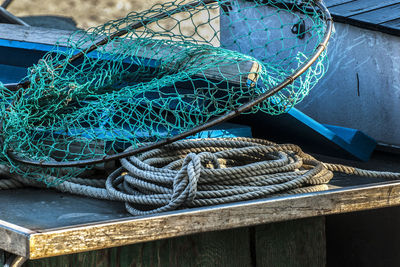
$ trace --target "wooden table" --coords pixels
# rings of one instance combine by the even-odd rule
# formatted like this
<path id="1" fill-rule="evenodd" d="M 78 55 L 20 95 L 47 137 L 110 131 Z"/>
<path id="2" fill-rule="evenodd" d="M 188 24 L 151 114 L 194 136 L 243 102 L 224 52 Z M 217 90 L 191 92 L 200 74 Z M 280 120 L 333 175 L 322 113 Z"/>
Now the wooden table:
<path id="1" fill-rule="evenodd" d="M 327 191 L 262 199 L 203 208 L 188 209 L 165 213 L 153 216 L 133 217 L 126 213 L 123 204 L 116 202 L 104 201 L 69 195 L 53 191 L 28 188 L 24 189 L 1 191 L 0 196 L 0 249 L 19 256 L 18 260 L 30 259 L 28 266 L 58 265 L 65 263 L 82 266 L 121 266 L 129 266 L 134 263 L 148 265 L 161 263 L 174 266 L 201 265 L 230 266 L 262 266 L 267 263 L 295 263 L 301 266 L 320 266 L 326 264 L 325 216 L 329 215 L 395 206 L 400 205 L 400 181 L 385 181 L 367 178 L 338 176 L 332 180 Z M 364 167 L 392 170 L 400 167 L 399 156 L 377 152 L 369 163 L 349 162 Z M 81 253 L 76 255 L 42 259 L 72 253 Z M 101 250 L 96 252 L 87 251 Z"/>

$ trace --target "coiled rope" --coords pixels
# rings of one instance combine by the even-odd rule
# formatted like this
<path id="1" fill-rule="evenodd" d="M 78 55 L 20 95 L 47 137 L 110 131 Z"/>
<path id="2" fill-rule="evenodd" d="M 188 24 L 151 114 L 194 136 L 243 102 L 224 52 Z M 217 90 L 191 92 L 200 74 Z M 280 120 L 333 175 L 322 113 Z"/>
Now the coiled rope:
<path id="1" fill-rule="evenodd" d="M 334 172 L 360 176 L 393 179 L 400 179 L 400 173 L 371 171 L 356 168 L 338 164 L 323 163 L 302 151 L 298 146 L 290 144 L 276 144 L 266 140 L 250 138 L 239 138 L 221 139 L 212 139 L 186 140 L 176 142 L 157 149 L 152 150 L 137 156 L 121 159 L 121 167 L 114 171 L 106 180 L 74 178 L 54 187 L 60 191 L 102 199 L 124 201 L 127 211 L 133 215 L 144 215 L 168 211 L 186 207 L 193 207 L 213 205 L 261 198 L 283 194 L 292 194 L 326 190 Z M 8 167 L 0 166 L 0 186 L 0 190 L 29 186 L 46 187 L 45 184 L 16 175 L 10 175 Z"/>

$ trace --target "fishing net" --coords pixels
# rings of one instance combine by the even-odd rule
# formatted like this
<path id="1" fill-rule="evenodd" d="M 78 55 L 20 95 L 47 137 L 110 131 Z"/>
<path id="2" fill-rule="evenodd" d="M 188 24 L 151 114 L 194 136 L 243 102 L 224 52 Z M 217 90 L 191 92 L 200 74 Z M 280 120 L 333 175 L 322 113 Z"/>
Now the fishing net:
<path id="1" fill-rule="evenodd" d="M 237 109 L 262 94 L 276 87 L 312 58 L 324 38 L 327 28 L 325 14 L 316 6 L 314 1 L 219 1 L 203 0 L 196 2 L 175 1 L 156 5 L 146 11 L 139 13 L 133 12 L 124 18 L 108 22 L 98 27 L 72 34 L 68 40 L 62 40 L 36 64 L 30 67 L 18 90 L 11 90 L 0 84 L 1 134 L 1 163 L 9 165 L 14 172 L 51 184 L 59 183 L 73 176 L 80 175 L 90 168 L 104 168 L 104 163 L 77 168 L 46 168 L 18 163 L 10 154 L 40 162 L 65 162 L 94 159 L 121 152 L 129 146 L 136 147 L 168 138 L 189 130 Z M 268 99 L 246 111 L 251 112 L 261 111 L 274 115 L 286 112 L 304 98 L 325 72 L 326 55 L 324 51 L 301 76 Z"/>

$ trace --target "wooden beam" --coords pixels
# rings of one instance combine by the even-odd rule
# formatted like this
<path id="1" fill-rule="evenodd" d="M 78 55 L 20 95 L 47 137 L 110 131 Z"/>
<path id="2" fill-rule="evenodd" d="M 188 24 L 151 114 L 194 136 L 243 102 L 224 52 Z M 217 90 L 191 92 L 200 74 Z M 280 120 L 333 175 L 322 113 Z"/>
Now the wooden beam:
<path id="1" fill-rule="evenodd" d="M 208 60 L 203 60 L 203 71 L 194 75 L 196 77 L 202 79 L 209 79 L 217 82 L 226 81 L 230 84 L 240 86 L 253 87 L 257 81 L 261 70 L 261 65 L 252 60 L 244 59 L 237 59 L 237 57 L 221 56 L 217 56 L 212 53 L 212 49 L 208 53 L 206 48 L 201 56 L 193 56 L 194 61 L 192 61 L 191 65 L 202 63 L 195 60 L 205 58 Z M 15 25 L 0 24 L 0 39 L 12 41 L 25 42 L 29 50 L 29 43 L 36 44 L 41 44 L 53 46 L 58 42 L 65 46 L 67 39 L 76 40 L 83 36 L 79 32 L 72 36 L 72 31 L 59 30 L 36 27 L 26 27 Z M 190 51 L 179 46 L 169 46 L 160 42 L 159 40 L 154 40 L 154 45 L 153 43 L 140 47 L 136 47 L 135 56 L 141 62 L 157 61 L 161 62 L 167 57 L 181 53 L 187 53 Z M 104 52 L 110 51 L 111 47 L 105 46 Z M 171 67 L 180 65 L 172 62 Z M 215 66 L 211 67 L 209 65 L 215 62 Z M 190 64 L 184 67 L 191 68 Z M 187 58 L 190 60 L 190 53 Z"/>
<path id="2" fill-rule="evenodd" d="M 280 221 L 369 209 L 391 206 L 400 205 L 400 181 L 389 183 L 384 183 L 371 186 L 365 186 L 292 196 L 267 199 L 210 207 L 171 212 L 149 217 L 135 218 L 55 229 L 45 230 L 30 235 L 29 240 L 30 259 L 67 254 L 137 243 L 209 231 L 213 231 Z"/>
<path id="3" fill-rule="evenodd" d="M 143 243 L 108 249 L 34 260 L 27 262 L 27 266 L 31 267 L 56 266 L 88 266 L 107 267 L 130 266 L 319 266 L 326 266 L 325 216 L 270 224 L 254 227 L 250 227 L 203 233 Z"/>
<path id="4" fill-rule="evenodd" d="M 366 12 L 358 14 L 351 16 L 352 19 L 375 24 L 379 24 L 396 19 L 400 18 L 400 3 L 396 3 L 398 4 L 383 7 Z"/>
<path id="5" fill-rule="evenodd" d="M 325 2 L 327 7 L 329 8 L 335 6 L 344 4 L 350 2 L 355 1 L 353 0 L 326 0 Z"/>
<path id="6" fill-rule="evenodd" d="M 34 260 L 30 261 L 26 264 L 30 267 L 59 266 L 115 267 L 124 266 L 251 266 L 251 261 L 249 235 L 249 228 L 236 229 L 214 232 L 204 233 L 155 241 L 114 248 L 63 256 Z"/>
<path id="7" fill-rule="evenodd" d="M 390 5 L 395 4 L 400 2 L 397 0 L 382 0 L 378 1 L 374 0 L 355 0 L 350 2 L 329 8 L 329 11 L 335 14 L 338 14 L 346 17 L 355 15 L 367 12 L 381 8 Z"/>
<path id="8" fill-rule="evenodd" d="M 325 217 L 310 218 L 276 223 L 267 224 L 255 227 L 255 235 L 256 261 L 256 266 L 316 266 L 314 267 L 326 266 L 326 253 Z"/>

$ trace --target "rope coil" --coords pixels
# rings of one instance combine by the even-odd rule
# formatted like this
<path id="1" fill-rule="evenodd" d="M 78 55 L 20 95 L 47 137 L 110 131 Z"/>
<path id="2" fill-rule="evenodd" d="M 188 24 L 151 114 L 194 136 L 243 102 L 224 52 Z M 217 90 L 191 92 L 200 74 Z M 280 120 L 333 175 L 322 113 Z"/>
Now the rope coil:
<path id="1" fill-rule="evenodd" d="M 188 3 L 182 0 L 175 0 L 156 5 L 140 13 L 132 12 L 124 18 L 111 21 L 90 30 L 73 33 L 68 39 L 62 40 L 36 64 L 29 68 L 28 75 L 18 84 L 0 85 L 0 163 L 11 167 L 12 171 L 26 177 L 42 177 L 49 186 L 63 182 L 101 164 L 153 149 L 194 135 L 246 112 L 260 111 L 275 115 L 283 113 L 302 100 L 325 73 L 328 58 L 323 50 L 333 30 L 329 12 L 322 3 L 311 1 L 253 1 L 201 0 Z M 306 31 L 293 32 L 291 27 L 301 19 Z M 253 26 L 244 34 L 236 29 L 249 28 L 249 20 Z M 127 153 L 121 152 L 128 146 L 137 147 Z M 248 45 L 252 47 L 250 51 L 246 49 Z M 55 176 L 59 179 L 46 179 Z"/>
<path id="2" fill-rule="evenodd" d="M 75 178 L 61 184 L 57 184 L 54 188 L 60 191 L 102 199 L 113 200 L 125 202 L 126 210 L 133 215 L 145 215 L 174 210 L 182 208 L 214 205 L 286 194 L 293 194 L 313 192 L 328 189 L 327 184 L 333 177 L 333 172 L 369 177 L 378 177 L 388 179 L 400 179 L 400 173 L 371 171 L 356 168 L 338 164 L 323 163 L 302 151 L 300 147 L 290 144 L 276 144 L 266 140 L 250 138 L 216 138 L 214 139 L 184 140 L 170 144 L 158 149 L 151 150 L 138 156 L 132 156 L 121 160 L 121 166 L 109 175 L 108 180 Z M 0 185 L 0 190 L 31 186 L 45 188 L 45 183 L 22 177 L 16 174 L 10 174 L 10 168 L 0 165 Z M 46 180 L 56 180 L 56 177 L 47 177 Z"/>
<path id="3" fill-rule="evenodd" d="M 325 184 L 334 176 L 332 172 L 326 170 L 322 164 L 303 152 L 299 147 L 292 145 L 279 145 L 260 139 L 234 138 L 232 139 L 219 139 L 187 140 L 174 143 L 165 147 L 147 152 L 137 157 L 133 156 L 121 160 L 122 167 L 111 174 L 106 183 L 107 190 L 115 198 L 124 199 L 128 211 L 135 215 L 144 215 L 172 210 L 182 207 L 192 207 L 213 205 L 260 198 L 293 190 L 300 193 L 299 188 Z"/>

